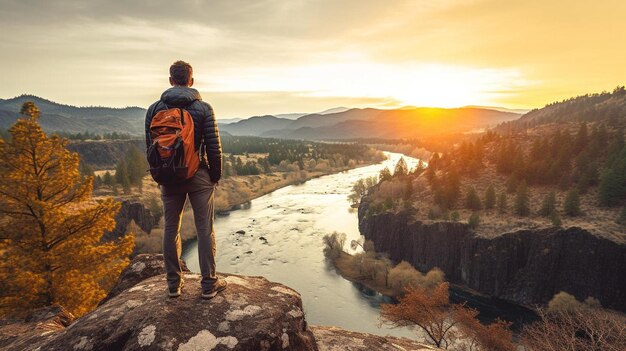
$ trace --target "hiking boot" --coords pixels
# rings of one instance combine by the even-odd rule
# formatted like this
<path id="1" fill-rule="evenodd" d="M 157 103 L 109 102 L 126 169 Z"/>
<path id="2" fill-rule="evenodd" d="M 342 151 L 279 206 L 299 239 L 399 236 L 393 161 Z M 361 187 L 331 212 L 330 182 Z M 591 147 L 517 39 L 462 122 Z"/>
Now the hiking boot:
<path id="1" fill-rule="evenodd" d="M 179 287 L 169 287 L 168 290 L 168 296 L 171 298 L 175 298 L 180 296 L 182 292 L 182 289 L 184 285 L 184 281 L 181 280 L 181 283 L 177 286 Z"/>
<path id="2" fill-rule="evenodd" d="M 228 284 L 226 280 L 219 278 L 218 278 L 211 288 L 207 289 L 203 289 L 201 296 L 204 299 L 211 299 L 216 296 L 219 292 L 225 290 Z"/>

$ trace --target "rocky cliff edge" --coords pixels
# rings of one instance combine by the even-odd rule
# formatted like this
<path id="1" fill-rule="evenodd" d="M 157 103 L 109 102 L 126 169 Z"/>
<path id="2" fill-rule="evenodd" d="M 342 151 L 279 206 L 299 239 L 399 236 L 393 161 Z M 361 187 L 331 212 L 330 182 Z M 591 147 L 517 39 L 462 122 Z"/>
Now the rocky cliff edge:
<path id="1" fill-rule="evenodd" d="M 318 350 L 323 351 L 344 350 L 433 350 L 409 339 L 377 336 L 347 331 L 333 327 L 309 327 L 306 322 L 299 293 L 281 284 L 270 282 L 262 277 L 253 277 L 225 274 L 221 275 L 229 282 L 229 288 L 210 301 L 200 299 L 199 275 L 191 273 L 185 274 L 185 288 L 181 297 L 174 299 L 167 298 L 161 255 L 146 254 L 137 256 L 121 275 L 117 285 L 98 308 L 76 320 L 61 308 L 50 307 L 37 311 L 27 318 L 20 320 L 5 320 L 0 322 L 0 349 L 10 351 L 25 350 L 40 351 L 73 350 L 77 351 L 124 350 L 175 350 L 180 351 L 205 350 Z"/>

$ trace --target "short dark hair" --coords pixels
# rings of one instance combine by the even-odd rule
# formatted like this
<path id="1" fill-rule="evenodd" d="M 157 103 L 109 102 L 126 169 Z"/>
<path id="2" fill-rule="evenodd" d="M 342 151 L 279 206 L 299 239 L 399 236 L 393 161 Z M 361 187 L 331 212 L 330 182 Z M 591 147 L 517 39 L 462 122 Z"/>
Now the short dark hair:
<path id="1" fill-rule="evenodd" d="M 193 71 L 192 66 L 188 63 L 180 60 L 173 63 L 170 67 L 170 76 L 174 84 L 179 85 L 188 85 L 192 77 Z"/>

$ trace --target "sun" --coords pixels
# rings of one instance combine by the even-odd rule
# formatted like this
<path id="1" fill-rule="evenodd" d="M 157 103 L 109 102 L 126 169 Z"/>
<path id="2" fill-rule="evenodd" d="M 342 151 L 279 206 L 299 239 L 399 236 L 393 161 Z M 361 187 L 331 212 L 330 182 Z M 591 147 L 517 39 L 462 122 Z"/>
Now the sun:
<path id="1" fill-rule="evenodd" d="M 517 70 L 468 67 L 451 65 L 440 63 L 399 63 L 391 64 L 375 62 L 364 59 L 352 59 L 343 61 L 321 62 L 290 66 L 262 66 L 242 70 L 218 72 L 207 78 L 211 83 L 211 89 L 223 92 L 238 92 L 245 85 L 246 91 L 263 92 L 290 92 L 300 97 L 317 98 L 346 98 L 356 102 L 360 99 L 366 107 L 386 106 L 392 108 L 410 105 L 421 107 L 460 107 L 470 105 L 495 105 L 506 93 L 525 82 Z"/>

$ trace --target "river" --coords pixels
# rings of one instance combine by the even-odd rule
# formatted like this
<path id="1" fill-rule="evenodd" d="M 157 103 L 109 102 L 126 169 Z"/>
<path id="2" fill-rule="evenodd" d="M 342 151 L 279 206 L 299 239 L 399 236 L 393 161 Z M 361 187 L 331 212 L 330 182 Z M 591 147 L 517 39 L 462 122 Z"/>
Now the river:
<path id="1" fill-rule="evenodd" d="M 376 175 L 385 167 L 392 169 L 403 154 L 385 152 L 388 159 L 379 164 L 362 167 L 339 173 L 316 178 L 299 185 L 288 186 L 253 200 L 242 209 L 231 211 L 228 216 L 216 216 L 215 224 L 217 248 L 216 260 L 218 272 L 263 276 L 270 280 L 285 284 L 301 293 L 307 322 L 314 325 L 332 325 L 351 330 L 383 335 L 415 337 L 415 332 L 405 329 L 378 328 L 379 304 L 388 300 L 380 295 L 342 278 L 324 258 L 322 236 L 335 231 L 346 233 L 349 242 L 360 237 L 356 210 L 351 208 L 347 198 L 354 183 L 360 179 Z M 199 272 L 196 241 L 189 241 L 183 248 L 183 257 L 191 271 Z M 404 156 L 409 168 L 414 167 L 419 160 Z M 235 233 L 244 229 L 245 234 Z"/>
<path id="2" fill-rule="evenodd" d="M 400 157 L 404 157 L 410 169 L 415 167 L 419 160 L 396 153 L 386 152 L 388 159 L 380 163 L 313 179 L 299 185 L 288 186 L 256 199 L 240 209 L 229 212 L 227 216 L 217 216 L 215 223 L 217 250 L 216 260 L 218 272 L 263 276 L 270 280 L 284 284 L 301 293 L 307 322 L 314 325 L 332 325 L 350 330 L 382 335 L 402 336 L 416 338 L 415 331 L 405 328 L 391 328 L 379 325 L 379 304 L 391 301 L 387 298 L 341 277 L 323 255 L 323 236 L 336 231 L 347 234 L 347 243 L 360 237 L 356 210 L 351 208 L 347 198 L 354 183 L 360 179 L 376 175 L 385 167 L 394 168 Z M 479 309 L 482 322 L 489 322 L 498 317 L 515 322 L 514 329 L 536 318 L 533 312 L 523 307 L 500 300 L 471 294 L 457 289 L 451 289 L 451 301 L 456 302 L 467 302 L 468 306 Z M 183 248 L 183 257 L 191 271 L 199 272 L 196 241 L 186 242 Z M 236 233 L 243 230 L 245 234 Z"/>

